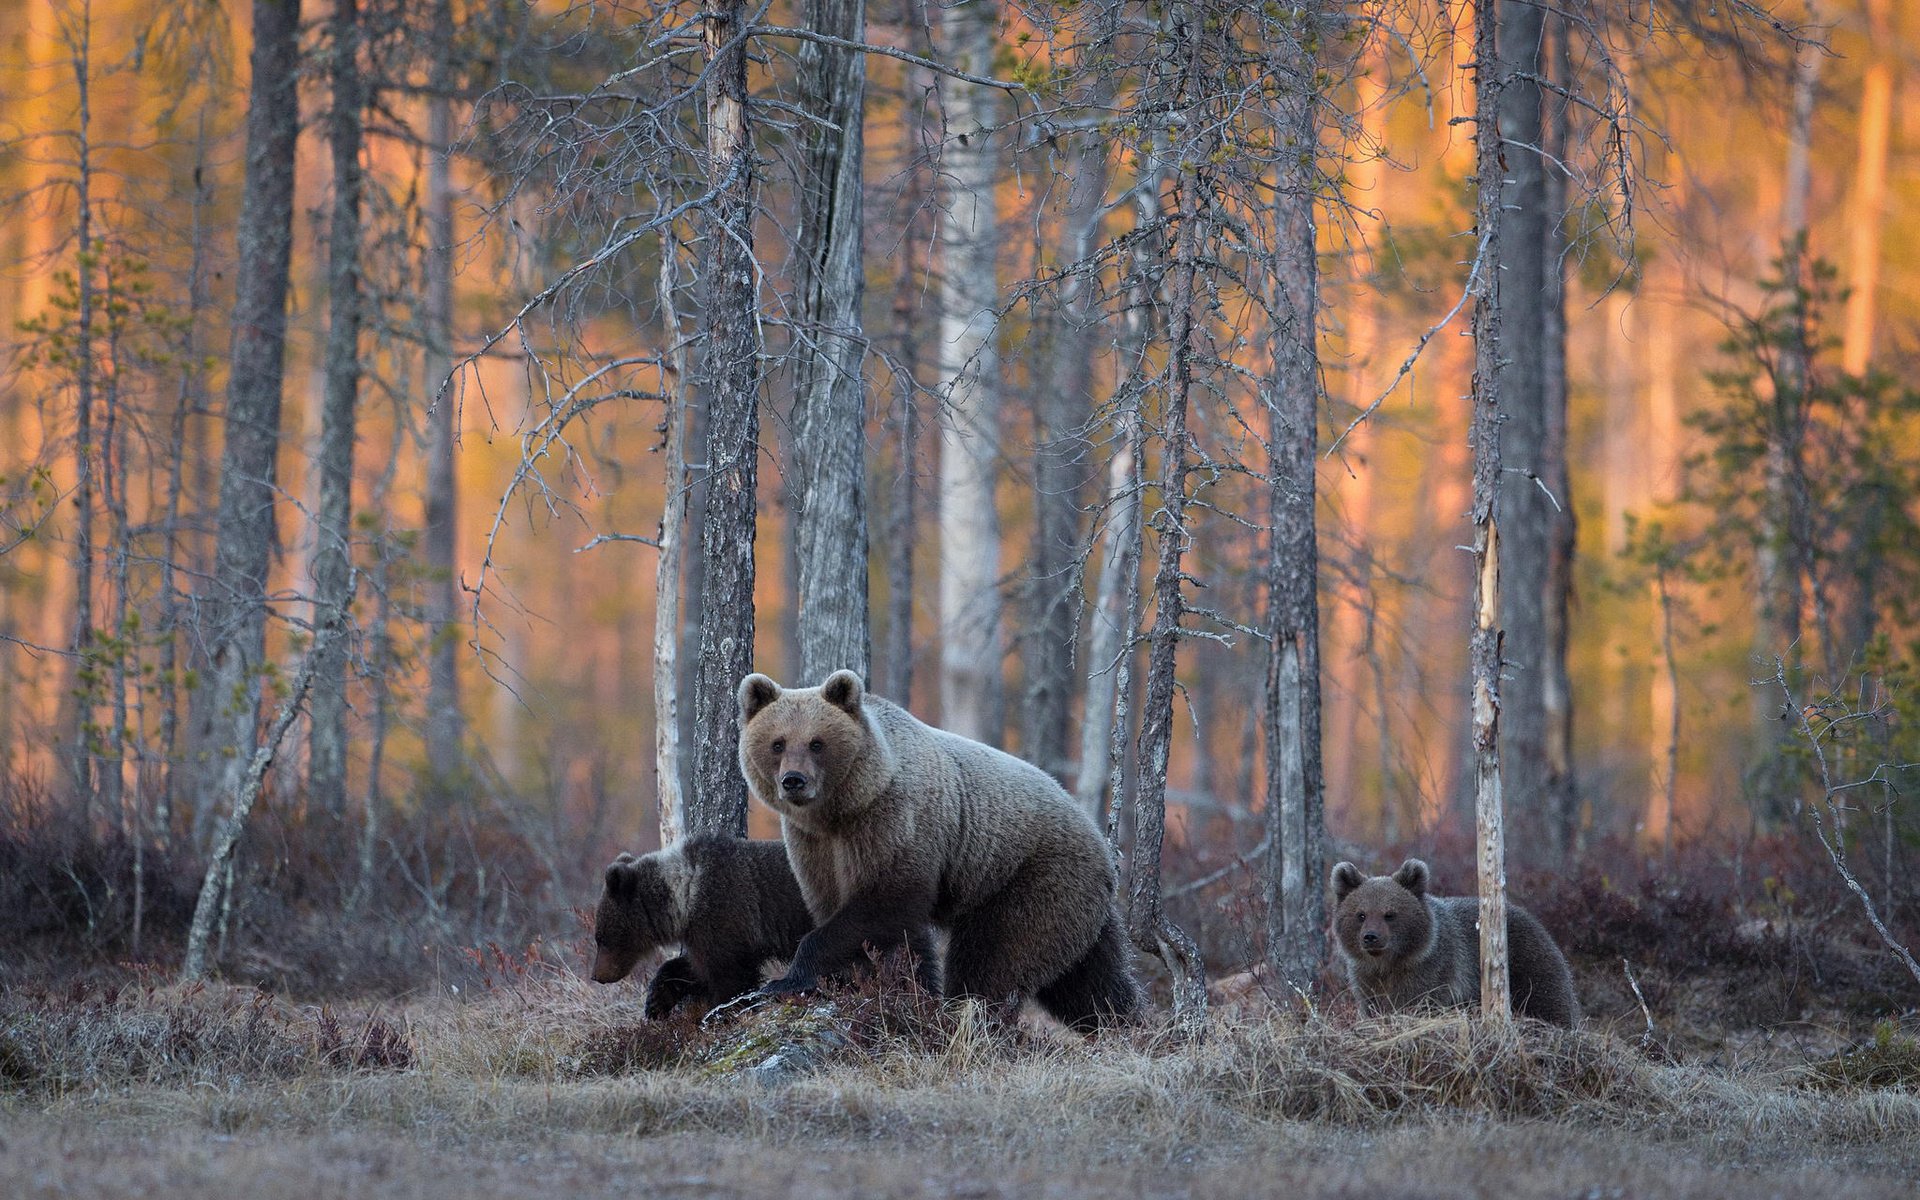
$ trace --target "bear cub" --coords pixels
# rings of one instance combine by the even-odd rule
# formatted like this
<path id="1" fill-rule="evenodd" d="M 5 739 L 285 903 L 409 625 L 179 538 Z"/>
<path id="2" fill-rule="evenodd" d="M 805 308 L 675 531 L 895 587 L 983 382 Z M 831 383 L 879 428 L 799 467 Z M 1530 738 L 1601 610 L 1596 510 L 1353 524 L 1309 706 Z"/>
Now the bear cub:
<path id="1" fill-rule="evenodd" d="M 1340 862 L 1330 875 L 1336 904 L 1335 930 L 1337 945 L 1351 989 L 1365 1013 L 1378 1013 L 1424 1006 L 1477 1007 L 1480 1002 L 1478 898 L 1472 896 L 1438 897 L 1427 894 L 1429 871 L 1424 861 L 1409 859 L 1391 876 L 1366 877 L 1350 862 Z M 1509 901 L 1507 915 L 1511 991 L 1515 1013 L 1570 1028 L 1579 1020 L 1579 1009 L 1566 959 L 1545 929 L 1527 910 Z"/>
<path id="2" fill-rule="evenodd" d="M 717 835 L 698 835 L 640 858 L 623 852 L 605 871 L 605 889 L 595 917 L 596 954 L 591 975 L 596 982 L 613 983 L 625 978 L 644 955 L 659 947 L 678 946 L 681 952 L 661 965 L 646 990 L 645 1017 L 660 1020 L 687 999 L 712 1007 L 759 987 L 768 960 L 789 960 L 814 924 L 780 841 L 752 841 Z"/>

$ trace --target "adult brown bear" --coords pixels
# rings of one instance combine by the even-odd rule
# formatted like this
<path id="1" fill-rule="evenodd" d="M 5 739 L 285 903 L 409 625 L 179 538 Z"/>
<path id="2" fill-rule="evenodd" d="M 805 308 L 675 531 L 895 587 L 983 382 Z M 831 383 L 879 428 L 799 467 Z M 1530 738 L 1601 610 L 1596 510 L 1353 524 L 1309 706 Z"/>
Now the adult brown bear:
<path id="1" fill-rule="evenodd" d="M 866 694 L 858 675 L 839 670 L 817 688 L 784 689 L 766 675 L 751 674 L 739 686 L 741 767 L 754 795 L 780 815 L 789 858 L 818 927 L 803 939 L 785 978 L 766 986 L 769 992 L 801 991 L 860 957 L 866 945 L 925 944 L 928 924 L 948 933 L 944 970 L 946 994 L 996 1002 L 1029 995 L 1070 1027 L 1088 1031 L 1133 1017 L 1140 1001 L 1115 899 L 1116 875 L 1101 833 L 1057 783 L 1039 768 L 993 748 L 924 724 L 890 701 Z"/>

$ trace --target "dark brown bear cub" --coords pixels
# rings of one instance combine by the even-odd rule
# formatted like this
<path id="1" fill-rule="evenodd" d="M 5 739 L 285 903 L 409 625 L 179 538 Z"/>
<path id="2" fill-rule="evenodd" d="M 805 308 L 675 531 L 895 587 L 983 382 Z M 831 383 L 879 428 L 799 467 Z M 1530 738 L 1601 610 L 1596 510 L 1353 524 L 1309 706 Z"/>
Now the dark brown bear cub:
<path id="1" fill-rule="evenodd" d="M 1409 859 L 1391 876 L 1366 877 L 1351 863 L 1341 862 L 1332 870 L 1337 942 L 1352 990 L 1363 1010 L 1372 1014 L 1429 1005 L 1445 1008 L 1480 1005 L 1478 898 L 1428 896 L 1428 868 L 1423 861 Z M 1567 963 L 1547 931 L 1530 913 L 1509 901 L 1507 908 L 1509 967 L 1513 1005 L 1517 1014 L 1572 1028 L 1580 1013 Z"/>
<path id="2" fill-rule="evenodd" d="M 596 956 L 591 973 L 595 981 L 609 984 L 625 978 L 645 954 L 659 947 L 677 945 L 682 953 L 662 964 L 646 989 L 645 1016 L 659 1020 L 687 999 L 712 1007 L 757 988 L 762 982 L 764 963 L 790 959 L 813 923 L 781 843 L 701 834 L 639 858 L 623 852 L 605 871 L 605 888 L 595 919 Z"/>

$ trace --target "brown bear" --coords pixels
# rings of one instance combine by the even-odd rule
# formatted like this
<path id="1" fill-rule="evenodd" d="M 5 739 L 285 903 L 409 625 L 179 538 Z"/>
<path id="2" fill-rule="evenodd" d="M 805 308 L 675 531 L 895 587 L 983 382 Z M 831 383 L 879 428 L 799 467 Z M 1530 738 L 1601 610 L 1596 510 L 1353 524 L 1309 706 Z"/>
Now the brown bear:
<path id="1" fill-rule="evenodd" d="M 789 960 L 814 924 L 780 841 L 751 841 L 716 835 L 696 835 L 665 849 L 639 857 L 623 852 L 605 871 L 605 889 L 595 919 L 596 954 L 591 977 L 602 984 L 625 979 L 643 955 L 658 947 L 679 946 L 681 953 L 662 964 L 647 987 L 644 1012 L 648 1019 L 664 1018 L 685 999 L 714 1007 L 760 986 L 768 960 Z"/>
<path id="2" fill-rule="evenodd" d="M 1366 877 L 1349 861 L 1332 868 L 1336 940 L 1353 993 L 1365 1012 L 1375 1013 L 1430 1005 L 1444 1007 L 1478 1006 L 1480 999 L 1478 899 L 1472 896 L 1438 897 L 1427 894 L 1429 871 L 1424 861 L 1409 859 L 1391 876 Z M 1580 1018 L 1567 961 L 1543 926 L 1525 908 L 1507 903 L 1509 970 L 1513 1007 L 1518 1014 L 1571 1028 Z"/>
<path id="3" fill-rule="evenodd" d="M 803 940 L 785 978 L 766 986 L 769 993 L 803 991 L 860 956 L 865 945 L 921 940 L 928 924 L 946 930 L 945 993 L 995 1003 L 1030 996 L 1065 1024 L 1084 1032 L 1132 1018 L 1140 1002 L 1115 898 L 1116 874 L 1104 840 L 1092 821 L 1047 773 L 1004 752 L 924 724 L 890 701 L 866 694 L 857 674 L 838 670 L 818 688 L 784 689 L 766 675 L 751 674 L 739 686 L 741 767 L 754 795 L 780 815 L 789 858 L 818 927 Z"/>

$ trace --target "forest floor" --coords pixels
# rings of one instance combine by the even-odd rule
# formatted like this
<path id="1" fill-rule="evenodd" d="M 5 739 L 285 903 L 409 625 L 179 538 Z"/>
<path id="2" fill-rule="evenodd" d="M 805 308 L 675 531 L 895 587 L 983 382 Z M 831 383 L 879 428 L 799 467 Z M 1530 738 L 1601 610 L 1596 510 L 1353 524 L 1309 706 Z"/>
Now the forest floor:
<path id="1" fill-rule="evenodd" d="M 687 1020 L 642 1024 L 636 987 L 595 988 L 558 963 L 527 960 L 478 991 L 341 1007 L 295 1003 L 246 988 L 100 984 L 0 991 L 0 1179 L 7 1197 L 402 1196 L 861 1196 L 1740 1197 L 1912 1197 L 1920 1180 L 1920 1052 L 1911 1023 L 1796 1022 L 1793 1029 L 1719 1029 L 1681 1020 L 1670 988 L 1653 1038 L 1637 1001 L 1604 995 L 1580 1033 L 1527 1024 L 1506 1030 L 1451 1016 L 1357 1022 L 1349 1011 L 1306 1014 L 1247 999 L 1217 1010 L 1204 1040 L 1184 1045 L 1162 1029 L 1088 1043 L 1036 1025 L 996 1026 L 972 1006 L 955 1008 L 873 987 L 823 1003 L 769 1010 L 715 1034 Z M 792 1073 L 749 1069 L 775 1044 L 818 1061 Z"/>

